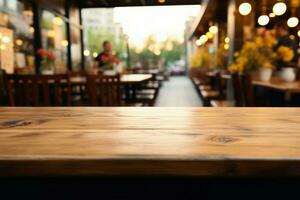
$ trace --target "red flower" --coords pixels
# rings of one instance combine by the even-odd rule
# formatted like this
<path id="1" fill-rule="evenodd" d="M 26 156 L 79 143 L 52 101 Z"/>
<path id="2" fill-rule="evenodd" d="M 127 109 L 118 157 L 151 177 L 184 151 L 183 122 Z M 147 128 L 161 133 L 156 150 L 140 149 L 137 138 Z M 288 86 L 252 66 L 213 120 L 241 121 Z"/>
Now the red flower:
<path id="1" fill-rule="evenodd" d="M 56 59 L 55 55 L 51 52 L 48 52 L 47 59 L 50 61 L 54 62 Z"/>
<path id="2" fill-rule="evenodd" d="M 102 54 L 101 59 L 104 63 L 110 63 L 119 64 L 119 59 L 112 55 L 103 55 Z"/>
<path id="3" fill-rule="evenodd" d="M 46 59 L 51 62 L 54 62 L 56 59 L 55 55 L 50 51 L 48 51 L 42 48 L 41 48 L 37 50 L 37 54 L 42 58 Z"/>

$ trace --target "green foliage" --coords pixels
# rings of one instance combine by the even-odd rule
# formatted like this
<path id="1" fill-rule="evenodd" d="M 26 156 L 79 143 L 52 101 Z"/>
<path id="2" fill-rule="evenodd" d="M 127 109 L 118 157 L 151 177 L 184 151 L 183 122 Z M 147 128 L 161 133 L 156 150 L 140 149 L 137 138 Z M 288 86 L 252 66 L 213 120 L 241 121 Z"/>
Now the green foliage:
<path id="1" fill-rule="evenodd" d="M 150 35 L 145 41 L 144 47 L 143 47 L 141 51 L 138 51 L 135 47 L 131 48 L 132 63 L 133 62 L 134 63 L 138 61 L 142 63 L 145 66 L 149 66 L 150 63 L 156 64 L 159 60 L 164 60 L 166 64 L 174 62 L 180 60 L 184 55 L 184 49 L 183 44 L 174 39 L 168 38 L 166 41 L 159 43 L 153 35 Z"/>
<path id="2" fill-rule="evenodd" d="M 161 60 L 165 60 L 166 64 L 174 62 L 181 59 L 184 55 L 184 51 L 183 44 L 178 42 L 178 41 L 173 39 L 169 39 L 163 42 L 159 43 L 153 35 L 151 35 L 146 39 L 142 50 L 137 50 L 137 48 L 130 46 L 130 50 L 131 66 L 133 66 L 136 62 L 140 62 L 147 67 L 151 65 L 151 63 L 155 65 Z M 86 33 L 87 35 L 86 48 L 93 52 L 102 52 L 102 43 L 106 40 L 111 41 L 117 54 L 120 59 L 124 62 L 126 61 L 126 56 L 124 56 L 127 52 L 126 46 L 126 42 L 124 40 L 120 43 L 115 42 L 115 37 L 113 33 L 105 32 L 97 32 L 89 28 Z"/>

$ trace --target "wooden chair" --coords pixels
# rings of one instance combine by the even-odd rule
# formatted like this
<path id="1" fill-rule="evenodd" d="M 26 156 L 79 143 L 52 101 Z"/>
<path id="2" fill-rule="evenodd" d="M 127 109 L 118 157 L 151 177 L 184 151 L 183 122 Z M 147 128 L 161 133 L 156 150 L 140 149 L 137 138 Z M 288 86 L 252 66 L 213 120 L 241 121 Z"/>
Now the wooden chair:
<path id="1" fill-rule="evenodd" d="M 6 75 L 6 84 L 8 97 L 8 101 L 10 106 L 71 106 L 71 95 L 70 82 L 67 75 Z"/>
<path id="2" fill-rule="evenodd" d="M 221 100 L 225 98 L 224 95 L 224 87 L 223 87 L 221 74 L 219 71 L 215 76 L 213 81 L 210 82 L 212 82 L 207 88 L 201 85 L 197 87 L 199 87 L 200 94 L 204 102 L 205 107 L 206 106 L 209 106 L 211 101 L 214 100 Z"/>
<path id="3" fill-rule="evenodd" d="M 255 104 L 254 99 L 254 95 L 252 81 L 252 76 L 250 75 L 241 75 L 242 89 L 244 98 L 244 106 L 247 107 L 254 107 Z"/>
<path id="4" fill-rule="evenodd" d="M 69 71 L 67 74 L 69 78 L 71 86 L 72 100 L 72 105 L 78 106 L 76 105 L 82 105 L 86 104 L 87 96 L 86 81 L 87 72 L 85 71 L 80 71 L 76 72 Z"/>
<path id="5" fill-rule="evenodd" d="M 234 101 L 222 100 L 211 100 L 210 102 L 212 107 L 240 107 L 244 105 L 244 102 L 243 89 L 240 75 L 237 73 L 235 73 L 231 75 L 232 83 Z"/>
<path id="6" fill-rule="evenodd" d="M 7 103 L 7 96 L 5 84 L 5 71 L 0 69 L 0 106 L 5 106 Z"/>
<path id="7" fill-rule="evenodd" d="M 87 85 L 88 101 L 90 106 L 120 106 L 121 104 L 121 97 L 120 76 L 118 75 L 114 76 L 94 75 L 87 75 Z"/>

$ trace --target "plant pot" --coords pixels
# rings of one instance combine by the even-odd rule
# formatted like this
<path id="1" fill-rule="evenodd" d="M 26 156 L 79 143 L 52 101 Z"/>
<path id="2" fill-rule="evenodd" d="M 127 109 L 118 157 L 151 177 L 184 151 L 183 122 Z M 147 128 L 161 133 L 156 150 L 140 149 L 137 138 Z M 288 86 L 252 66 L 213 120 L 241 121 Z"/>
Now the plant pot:
<path id="1" fill-rule="evenodd" d="M 281 78 L 285 81 L 287 82 L 291 82 L 295 81 L 296 77 L 296 74 L 294 68 L 290 67 L 285 67 L 287 68 L 282 68 L 281 74 Z"/>
<path id="2" fill-rule="evenodd" d="M 270 68 L 260 68 L 259 71 L 259 76 L 261 81 L 268 82 L 271 80 L 272 74 L 272 69 Z"/>

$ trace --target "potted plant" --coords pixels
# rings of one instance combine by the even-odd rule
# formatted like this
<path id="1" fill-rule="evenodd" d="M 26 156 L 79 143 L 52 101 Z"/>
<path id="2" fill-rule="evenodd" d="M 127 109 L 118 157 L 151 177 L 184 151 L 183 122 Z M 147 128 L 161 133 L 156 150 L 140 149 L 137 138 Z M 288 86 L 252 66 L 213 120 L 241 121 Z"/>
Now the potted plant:
<path id="1" fill-rule="evenodd" d="M 270 31 L 266 31 L 257 36 L 254 41 L 247 41 L 243 46 L 240 52 L 236 53 L 236 59 L 234 64 L 230 66 L 229 70 L 239 72 L 245 74 L 249 74 L 254 71 L 258 70 L 259 74 L 260 81 L 270 81 L 274 64 L 275 59 L 275 55 L 272 48 L 276 40 Z"/>
<path id="2" fill-rule="evenodd" d="M 54 63 L 56 59 L 55 55 L 49 50 L 48 50 L 41 48 L 40 50 L 39 48 L 37 52 L 41 59 L 41 74 L 46 75 L 51 75 L 55 73 L 55 68 Z"/>
<path id="3" fill-rule="evenodd" d="M 255 43 L 257 47 L 257 51 L 259 55 L 257 57 L 258 61 L 259 73 L 259 77 L 261 81 L 268 82 L 271 80 L 275 58 L 275 53 L 274 55 L 273 47 L 276 42 L 276 40 L 272 31 L 264 31 L 256 37 L 255 42 Z"/>
<path id="4" fill-rule="evenodd" d="M 280 46 L 277 50 L 277 61 L 278 65 L 281 69 L 281 77 L 284 81 L 288 82 L 292 82 L 295 81 L 296 77 L 295 69 L 294 68 L 292 64 L 290 63 L 294 57 L 294 53 L 292 49 L 288 47 L 284 46 Z"/>
<path id="5" fill-rule="evenodd" d="M 273 70 L 272 69 L 273 67 L 271 63 L 270 62 L 266 62 L 263 66 L 260 67 L 259 72 L 259 77 L 261 81 L 268 82 L 271 80 Z"/>
<path id="6" fill-rule="evenodd" d="M 229 66 L 229 70 L 233 72 L 237 72 L 241 74 L 245 74 L 249 75 L 252 72 L 258 69 L 261 64 L 261 60 L 260 56 L 261 56 L 257 50 L 257 45 L 252 41 L 247 41 L 245 43 L 240 51 L 240 52 L 235 53 L 235 62 L 231 65 Z"/>

